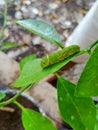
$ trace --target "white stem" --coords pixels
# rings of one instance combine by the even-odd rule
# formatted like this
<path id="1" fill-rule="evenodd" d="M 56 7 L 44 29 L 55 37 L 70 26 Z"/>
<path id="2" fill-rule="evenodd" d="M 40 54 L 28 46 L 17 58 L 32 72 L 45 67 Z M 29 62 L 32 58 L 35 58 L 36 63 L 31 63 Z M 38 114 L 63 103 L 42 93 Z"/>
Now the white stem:
<path id="1" fill-rule="evenodd" d="M 76 44 L 80 46 L 81 48 L 82 49 L 83 49 L 93 42 L 98 39 L 98 12 L 97 14 L 98 10 L 98 0 L 96 0 L 96 1 L 92 7 L 80 23 L 73 32 L 66 42 L 66 46 L 73 45 L 71 44 Z M 87 57 L 83 57 L 82 55 L 82 60 L 83 62 L 86 58 L 87 60 Z M 81 61 L 81 57 L 79 58 L 77 58 L 79 59 L 75 61 Z"/>

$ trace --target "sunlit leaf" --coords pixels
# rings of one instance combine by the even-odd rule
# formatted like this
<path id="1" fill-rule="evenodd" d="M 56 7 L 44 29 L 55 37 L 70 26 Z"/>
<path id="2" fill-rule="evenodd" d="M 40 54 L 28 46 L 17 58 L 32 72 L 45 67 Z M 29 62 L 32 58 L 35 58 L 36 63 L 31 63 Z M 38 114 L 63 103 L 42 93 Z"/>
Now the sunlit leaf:
<path id="1" fill-rule="evenodd" d="M 57 130 L 51 121 L 47 118 L 41 115 L 41 114 L 30 109 L 23 109 L 22 112 L 22 119 L 23 125 L 25 129 L 26 130 Z"/>
<path id="2" fill-rule="evenodd" d="M 91 97 L 92 96 L 98 96 L 98 45 L 92 53 L 82 73 L 77 84 L 77 86 L 75 94 L 77 96 Z"/>
<path id="3" fill-rule="evenodd" d="M 18 79 L 17 79 L 15 83 L 12 84 L 13 86 L 18 87 L 27 86 L 40 80 L 52 73 L 56 72 L 57 71 L 66 64 L 72 60 L 72 58 L 74 58 L 77 54 L 74 55 L 69 57 L 58 63 L 52 65 L 44 69 L 41 67 L 41 59 L 36 59 L 31 61 L 31 60 L 26 63 L 23 68 Z"/>
<path id="4" fill-rule="evenodd" d="M 75 130 L 93 130 L 94 128 L 95 123 L 96 119 L 95 120 L 96 114 L 96 108 L 94 103 L 92 99 L 88 97 L 84 98 L 86 97 L 76 97 L 74 96 L 74 92 L 76 87 L 77 86 L 68 81 L 64 79 L 59 77 L 58 80 L 58 102 L 60 111 L 63 118 L 65 122 L 66 122 Z"/>
<path id="5" fill-rule="evenodd" d="M 41 37 L 51 42 L 52 43 L 54 43 L 63 48 L 64 47 L 58 33 L 57 32 L 53 26 L 41 20 L 29 19 L 25 19 L 27 20 L 21 20 L 17 21 L 18 24 L 22 26 L 26 29 L 32 33 L 36 34 Z"/>
<path id="6" fill-rule="evenodd" d="M 98 130 L 98 102 L 96 105 L 96 121 L 94 130 Z"/>
<path id="7" fill-rule="evenodd" d="M 7 41 L 5 42 L 4 42 L 0 48 L 0 50 L 5 50 L 15 47 L 19 46 L 19 45 L 13 42 Z"/>
<path id="8" fill-rule="evenodd" d="M 27 62 L 36 58 L 36 55 L 35 54 L 31 54 L 27 56 L 20 61 L 20 68 L 22 71 L 22 69 Z"/>
<path id="9" fill-rule="evenodd" d="M 0 101 L 5 98 L 6 94 L 4 92 L 0 92 Z"/>

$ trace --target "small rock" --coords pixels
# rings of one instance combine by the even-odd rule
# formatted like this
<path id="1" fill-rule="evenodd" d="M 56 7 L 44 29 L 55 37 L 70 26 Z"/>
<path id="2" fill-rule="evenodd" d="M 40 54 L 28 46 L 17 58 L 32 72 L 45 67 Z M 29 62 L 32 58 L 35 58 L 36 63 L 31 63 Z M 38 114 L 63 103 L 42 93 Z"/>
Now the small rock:
<path id="1" fill-rule="evenodd" d="M 31 0 L 31 2 L 35 2 L 37 0 Z"/>
<path id="2" fill-rule="evenodd" d="M 75 17 L 78 24 L 83 20 L 83 16 L 84 17 L 82 13 L 79 13 L 75 12 L 73 13 Z"/>
<path id="3" fill-rule="evenodd" d="M 12 23 L 9 21 L 8 20 L 6 24 L 8 27 L 12 27 Z"/>
<path id="4" fill-rule="evenodd" d="M 30 5 L 31 4 L 31 0 L 23 0 L 22 4 L 25 5 Z"/>
<path id="5" fill-rule="evenodd" d="M 44 13 L 45 15 L 49 15 L 51 11 L 50 10 L 46 10 Z"/>
<path id="6" fill-rule="evenodd" d="M 52 12 L 50 14 L 50 18 L 54 19 L 58 18 L 57 17 L 56 13 Z"/>
<path id="7" fill-rule="evenodd" d="M 43 15 L 44 14 L 42 10 L 40 10 L 38 14 L 41 18 Z"/>
<path id="8" fill-rule="evenodd" d="M 32 39 L 31 35 L 27 34 L 26 33 L 25 38 L 23 35 L 23 42 L 29 45 L 31 43 Z"/>
<path id="9" fill-rule="evenodd" d="M 42 46 L 46 49 L 44 50 L 48 50 L 46 51 L 50 53 L 52 52 L 56 50 L 57 50 L 58 46 L 54 45 L 56 44 L 51 44 L 51 43 L 43 39 L 41 40 Z"/>
<path id="10" fill-rule="evenodd" d="M 9 30 L 6 28 L 4 31 L 5 38 L 6 37 L 10 36 L 9 35 Z"/>
<path id="11" fill-rule="evenodd" d="M 28 11 L 23 13 L 23 18 L 28 18 L 29 17 L 30 19 L 31 16 L 32 14 L 29 13 L 29 9 Z M 33 16 L 34 16 L 35 15 L 33 15 Z M 33 18 L 33 17 L 32 16 L 32 18 Z M 30 15 L 30 16 L 29 16 L 29 15 Z"/>
<path id="12" fill-rule="evenodd" d="M 67 20 L 64 22 L 65 26 L 70 27 L 71 27 L 72 23 L 73 22 Z"/>
<path id="13" fill-rule="evenodd" d="M 58 24 L 59 23 L 58 19 L 54 19 L 52 20 L 53 24 Z"/>
<path id="14" fill-rule="evenodd" d="M 20 6 L 21 4 L 21 0 L 16 0 L 14 3 L 15 6 Z"/>
<path id="15" fill-rule="evenodd" d="M 15 9 L 17 11 L 19 11 L 21 8 L 21 6 L 16 6 Z"/>
<path id="16" fill-rule="evenodd" d="M 26 6 L 22 6 L 21 9 L 21 10 L 23 13 L 28 12 L 28 10 Z"/>
<path id="17" fill-rule="evenodd" d="M 63 32 L 64 37 L 67 38 L 68 38 L 69 34 L 69 32 L 70 31 L 66 30 Z"/>
<path id="18" fill-rule="evenodd" d="M 68 2 L 68 0 L 63 0 L 64 3 Z"/>
<path id="19" fill-rule="evenodd" d="M 20 55 L 25 52 L 30 48 L 26 47 L 23 47 L 21 48 L 20 48 L 15 51 L 13 51 L 13 50 L 8 52 L 7 55 L 9 58 L 13 58 L 14 59 L 19 55 Z"/>
<path id="20" fill-rule="evenodd" d="M 15 18 L 18 19 L 22 19 L 22 12 L 21 11 L 17 11 L 15 14 Z"/>
<path id="21" fill-rule="evenodd" d="M 40 44 L 41 40 L 41 38 L 39 37 L 34 37 L 32 40 L 33 45 L 37 45 Z"/>
<path id="22" fill-rule="evenodd" d="M 81 6 L 83 1 L 82 0 L 78 0 L 76 1 L 77 5 Z"/>
<path id="23" fill-rule="evenodd" d="M 54 10 L 58 8 L 58 4 L 56 3 L 51 3 L 50 2 L 49 7 Z"/>
<path id="24" fill-rule="evenodd" d="M 32 14 L 33 12 L 36 16 L 37 15 L 39 14 L 39 10 L 38 9 L 33 7 L 32 10 Z"/>
<path id="25" fill-rule="evenodd" d="M 18 26 L 17 24 L 12 24 L 13 30 L 17 30 Z"/>

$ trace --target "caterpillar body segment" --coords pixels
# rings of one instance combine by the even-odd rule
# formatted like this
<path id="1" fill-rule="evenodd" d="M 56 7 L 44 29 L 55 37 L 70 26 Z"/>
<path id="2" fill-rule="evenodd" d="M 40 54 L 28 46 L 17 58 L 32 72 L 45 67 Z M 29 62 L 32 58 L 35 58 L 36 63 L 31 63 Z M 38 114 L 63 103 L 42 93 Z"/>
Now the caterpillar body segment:
<path id="1" fill-rule="evenodd" d="M 53 53 L 43 57 L 41 61 L 41 64 L 42 68 L 45 68 L 50 66 L 51 65 L 63 60 L 66 58 L 67 58 L 72 55 L 80 51 L 80 47 L 77 45 L 71 45 L 71 46 L 64 48 L 61 50 L 57 51 Z"/>

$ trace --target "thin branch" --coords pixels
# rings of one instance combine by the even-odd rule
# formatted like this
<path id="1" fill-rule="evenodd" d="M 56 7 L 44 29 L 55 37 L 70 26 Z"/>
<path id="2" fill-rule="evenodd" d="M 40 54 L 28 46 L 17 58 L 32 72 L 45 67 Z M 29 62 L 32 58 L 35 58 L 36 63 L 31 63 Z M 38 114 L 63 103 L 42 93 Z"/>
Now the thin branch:
<path id="1" fill-rule="evenodd" d="M 25 109 L 19 102 L 15 101 L 13 103 L 17 105 L 21 110 L 24 110 Z"/>
<path id="2" fill-rule="evenodd" d="M 95 46 L 98 44 L 98 40 L 97 40 L 91 44 L 87 47 L 88 52 L 89 51 Z"/>
<path id="3" fill-rule="evenodd" d="M 5 106 L 15 101 L 16 101 L 17 98 L 26 90 L 31 87 L 31 83 L 30 85 L 24 87 L 14 96 L 8 100 L 6 101 L 4 101 L 0 103 L 0 107 Z"/>

